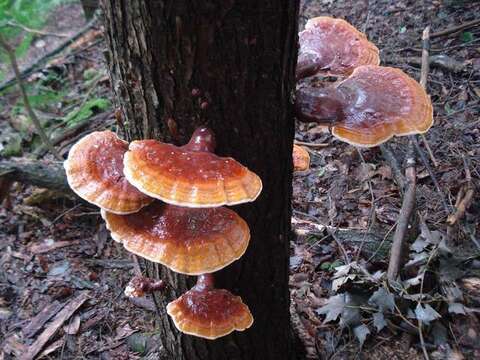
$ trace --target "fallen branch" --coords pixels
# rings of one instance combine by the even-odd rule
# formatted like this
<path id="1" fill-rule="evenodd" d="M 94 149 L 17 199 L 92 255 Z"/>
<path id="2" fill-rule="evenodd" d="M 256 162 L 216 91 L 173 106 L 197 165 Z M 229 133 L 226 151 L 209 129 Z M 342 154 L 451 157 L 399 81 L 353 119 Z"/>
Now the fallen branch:
<path id="1" fill-rule="evenodd" d="M 411 135 L 409 145 L 409 151 L 406 158 L 405 178 L 406 178 L 405 188 L 403 196 L 402 206 L 399 215 L 398 220 L 393 239 L 387 275 L 389 280 L 394 281 L 397 279 L 403 258 L 403 250 L 410 219 L 415 207 L 416 201 L 416 172 L 415 145 L 416 139 Z M 422 67 L 421 72 L 420 83 L 425 89 L 429 70 L 428 52 L 430 27 L 428 25 L 424 30 L 422 36 L 422 45 L 424 49 L 422 56 Z"/>
<path id="2" fill-rule="evenodd" d="M 408 229 L 409 221 L 415 207 L 416 196 L 416 172 L 415 168 L 416 162 L 412 143 L 410 143 L 410 154 L 407 156 L 405 173 L 406 181 L 406 187 L 404 193 L 402 205 L 399 215 L 396 229 L 393 238 L 387 274 L 388 279 L 393 281 L 397 279 L 401 264 L 405 237 Z"/>
<path id="3" fill-rule="evenodd" d="M 457 26 L 453 27 L 434 33 L 430 34 L 430 38 L 435 38 L 447 35 L 476 26 L 476 25 L 480 24 L 480 19 L 476 19 Z"/>
<path id="4" fill-rule="evenodd" d="M 70 194 L 71 192 L 66 179 L 65 171 L 60 163 L 36 161 L 22 158 L 15 158 L 17 159 L 4 160 L 0 160 L 0 176 L 9 180 L 45 188 L 63 191 Z"/>

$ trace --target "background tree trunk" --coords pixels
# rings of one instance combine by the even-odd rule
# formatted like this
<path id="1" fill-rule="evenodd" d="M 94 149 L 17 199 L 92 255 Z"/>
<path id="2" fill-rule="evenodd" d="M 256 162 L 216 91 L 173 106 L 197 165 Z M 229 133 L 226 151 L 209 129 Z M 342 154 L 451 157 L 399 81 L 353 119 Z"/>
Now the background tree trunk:
<path id="1" fill-rule="evenodd" d="M 110 53 L 108 57 L 113 87 L 121 103 L 124 115 L 123 125 L 127 138 L 155 138 L 183 144 L 198 125 L 208 125 L 217 134 L 217 153 L 234 157 L 259 175 L 265 187 L 256 202 L 234 208 L 249 223 L 252 233 L 251 243 L 244 257 L 216 275 L 218 285 L 240 295 L 252 311 L 255 321 L 251 329 L 242 333 L 237 332 L 215 341 L 208 341 L 179 334 L 165 312 L 165 305 L 191 287 L 196 278 L 180 276 L 153 264 L 147 266 L 149 274 L 164 278 L 173 286 L 172 291 L 157 298 L 161 314 L 160 331 L 168 359 L 285 359 L 294 357 L 290 337 L 288 275 L 292 162 L 291 158 L 294 129 L 291 98 L 296 58 L 298 0 L 215 0 L 193 1 L 102 0 L 106 22 L 105 26 Z"/>

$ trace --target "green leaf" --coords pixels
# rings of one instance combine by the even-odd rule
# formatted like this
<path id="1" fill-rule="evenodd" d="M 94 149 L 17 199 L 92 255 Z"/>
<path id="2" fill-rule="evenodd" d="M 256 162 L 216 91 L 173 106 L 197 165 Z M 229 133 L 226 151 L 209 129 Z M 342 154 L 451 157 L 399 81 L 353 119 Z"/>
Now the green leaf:
<path id="1" fill-rule="evenodd" d="M 385 318 L 382 312 L 377 312 L 373 314 L 373 323 L 378 332 L 380 332 L 387 324 L 385 320 Z"/>
<path id="2" fill-rule="evenodd" d="M 415 314 L 417 319 L 422 321 L 426 324 L 428 325 L 431 321 L 441 318 L 441 315 L 430 306 L 431 305 L 426 304 L 423 306 L 419 303 L 416 308 L 415 310 Z"/>
<path id="3" fill-rule="evenodd" d="M 353 329 L 354 334 L 357 338 L 359 342 L 361 347 L 362 347 L 365 341 L 368 334 L 370 334 L 370 330 L 369 329 L 366 325 L 362 324 Z"/>
<path id="4" fill-rule="evenodd" d="M 368 299 L 369 304 L 376 305 L 382 313 L 386 311 L 384 310 L 388 310 L 393 311 L 395 307 L 395 303 L 393 294 L 389 293 L 384 287 L 380 287 L 378 290 L 373 293 L 369 300 Z"/>
<path id="5" fill-rule="evenodd" d="M 474 36 L 473 33 L 469 32 L 462 32 L 461 36 L 461 40 L 465 43 L 466 43 L 470 42 L 474 40 Z"/>

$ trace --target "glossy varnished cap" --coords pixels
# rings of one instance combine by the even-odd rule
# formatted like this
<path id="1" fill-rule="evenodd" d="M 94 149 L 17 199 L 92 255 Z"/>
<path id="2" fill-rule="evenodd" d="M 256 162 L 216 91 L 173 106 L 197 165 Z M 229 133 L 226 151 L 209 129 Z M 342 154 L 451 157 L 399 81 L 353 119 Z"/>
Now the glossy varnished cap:
<path id="1" fill-rule="evenodd" d="M 179 147 L 153 140 L 135 141 L 131 143 L 124 159 L 124 172 L 128 180 L 141 191 L 150 196 L 171 204 L 188 207 L 214 207 L 224 205 L 232 205 L 254 201 L 260 193 L 262 188 L 262 182 L 258 176 L 232 158 L 220 157 L 214 154 L 202 145 L 202 134 L 198 135 L 194 134 L 190 143 L 185 146 Z"/>
<path id="2" fill-rule="evenodd" d="M 232 210 L 224 207 L 214 208 L 187 208 L 155 202 L 136 213 L 128 215 L 118 215 L 106 212 L 102 213 L 113 239 L 123 244 L 127 250 L 151 261 L 163 264 L 176 272 L 192 275 L 214 272 L 221 269 L 241 257 L 246 250 L 250 239 L 249 227 L 245 221 Z"/>
<path id="3" fill-rule="evenodd" d="M 332 134 L 343 141 L 355 145 L 369 147 L 377 146 L 395 136 L 402 136 L 423 133 L 427 132 L 433 123 L 433 110 L 430 98 L 420 84 L 399 69 L 389 67 L 373 66 L 361 66 L 354 70 L 351 76 L 339 84 L 337 88 L 345 92 L 350 97 L 350 101 L 344 110 L 345 120 L 332 127 Z"/>
<path id="4" fill-rule="evenodd" d="M 213 289 L 203 288 L 197 285 L 177 299 L 167 305 L 167 312 L 171 317 L 176 327 L 183 333 L 212 340 L 227 335 L 235 330 L 242 331 L 250 327 L 253 322 L 253 318 L 247 306 L 242 302 L 241 298 L 232 294 L 228 291 L 223 289 Z"/>
<path id="5" fill-rule="evenodd" d="M 294 171 L 297 172 L 305 171 L 309 169 L 310 167 L 310 157 L 308 151 L 304 148 L 300 146 L 294 144 L 293 147 L 293 159 Z"/>
<path id="6" fill-rule="evenodd" d="M 94 132 L 82 138 L 71 149 L 67 159 L 64 163 L 68 182 L 73 191 L 85 200 L 111 212 L 119 214 L 126 214 L 138 211 L 144 206 L 150 203 L 153 199 L 140 192 L 127 181 L 123 173 L 123 157 L 128 148 L 128 143 L 120 139 L 112 131 L 104 131 L 100 132 Z"/>
<path id="7" fill-rule="evenodd" d="M 317 17 L 309 20 L 306 25 L 305 30 L 299 33 L 299 39 L 300 47 L 297 65 L 296 75 L 298 79 L 317 74 L 328 75 L 341 75 L 346 76 L 352 73 L 355 68 L 361 65 L 378 65 L 380 62 L 378 49 L 373 43 L 369 42 L 365 35 L 343 19 L 337 19 L 329 17 Z"/>
<path id="8" fill-rule="evenodd" d="M 382 144 L 392 137 L 425 133 L 433 125 L 433 111 L 431 101 L 428 95 L 419 83 L 400 70 L 395 68 L 370 65 L 357 67 L 347 79 L 333 86 L 324 88 L 304 87 L 297 91 L 296 98 L 297 117 L 303 121 L 310 121 L 330 124 L 333 135 L 341 140 L 356 146 L 371 147 Z"/>

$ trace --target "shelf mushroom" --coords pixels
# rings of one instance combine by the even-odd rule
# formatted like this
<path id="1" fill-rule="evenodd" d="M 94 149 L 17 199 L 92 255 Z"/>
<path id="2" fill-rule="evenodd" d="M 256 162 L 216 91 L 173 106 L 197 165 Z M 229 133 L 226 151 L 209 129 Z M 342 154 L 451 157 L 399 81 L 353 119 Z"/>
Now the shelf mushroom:
<path id="1" fill-rule="evenodd" d="M 365 35 L 343 19 L 339 19 L 324 16 L 313 18 L 308 20 L 304 31 L 299 33 L 299 42 L 300 46 L 296 71 L 296 76 L 297 80 L 317 74 L 326 75 L 337 75 L 346 76 L 350 75 L 355 68 L 361 65 L 379 65 L 380 61 L 378 48 L 372 43 L 368 41 Z"/>
<path id="2" fill-rule="evenodd" d="M 329 87 L 317 88 L 309 86 L 298 89 L 296 93 L 296 104 L 297 118 L 302 121 L 330 125 L 333 135 L 343 141 L 356 146 L 371 147 L 382 144 L 394 136 L 402 136 L 423 133 L 427 132 L 433 123 L 433 111 L 430 98 L 420 84 L 400 70 L 395 68 L 370 65 L 358 66 L 348 78 Z"/>
<path id="3" fill-rule="evenodd" d="M 187 145 L 179 147 L 173 145 L 152 140 L 134 141 L 130 144 L 129 149 L 124 158 L 124 172 L 129 182 L 142 192 L 170 204 L 188 207 L 215 207 L 225 205 L 232 205 L 254 201 L 260 193 L 262 188 L 262 182 L 257 175 L 231 158 L 219 157 L 212 152 L 215 145 L 213 134 L 207 128 L 200 128 L 195 131 L 190 141 Z"/>
<path id="4" fill-rule="evenodd" d="M 308 170 L 310 167 L 310 157 L 308 151 L 304 148 L 298 145 L 294 144 L 293 147 L 293 160 L 294 172 L 300 172 Z"/>
<path id="5" fill-rule="evenodd" d="M 228 291 L 223 289 L 215 289 L 213 275 L 211 274 L 198 276 L 197 284 L 187 292 L 167 305 L 167 313 L 172 319 L 175 325 L 181 332 L 192 335 L 212 340 L 227 335 L 235 330 L 242 331 L 250 327 L 253 322 L 253 318 L 249 308 L 245 305 L 240 297 L 234 295 Z"/>
<path id="6" fill-rule="evenodd" d="M 127 214 L 136 212 L 154 200 L 128 183 L 123 173 L 123 157 L 128 148 L 128 143 L 120 139 L 111 130 L 92 133 L 82 138 L 72 147 L 64 164 L 69 185 L 75 193 L 85 200 L 101 208 L 117 214 Z"/>
<path id="7" fill-rule="evenodd" d="M 249 228 L 246 222 L 232 210 L 224 207 L 212 208 L 188 208 L 165 204 L 157 201 L 137 212 L 129 215 L 118 215 L 103 211 L 102 214 L 113 239 L 123 244 L 128 251 L 154 262 L 161 263 L 176 272 L 191 275 L 196 275 L 218 271 L 241 257 L 247 249 L 250 238 Z"/>

